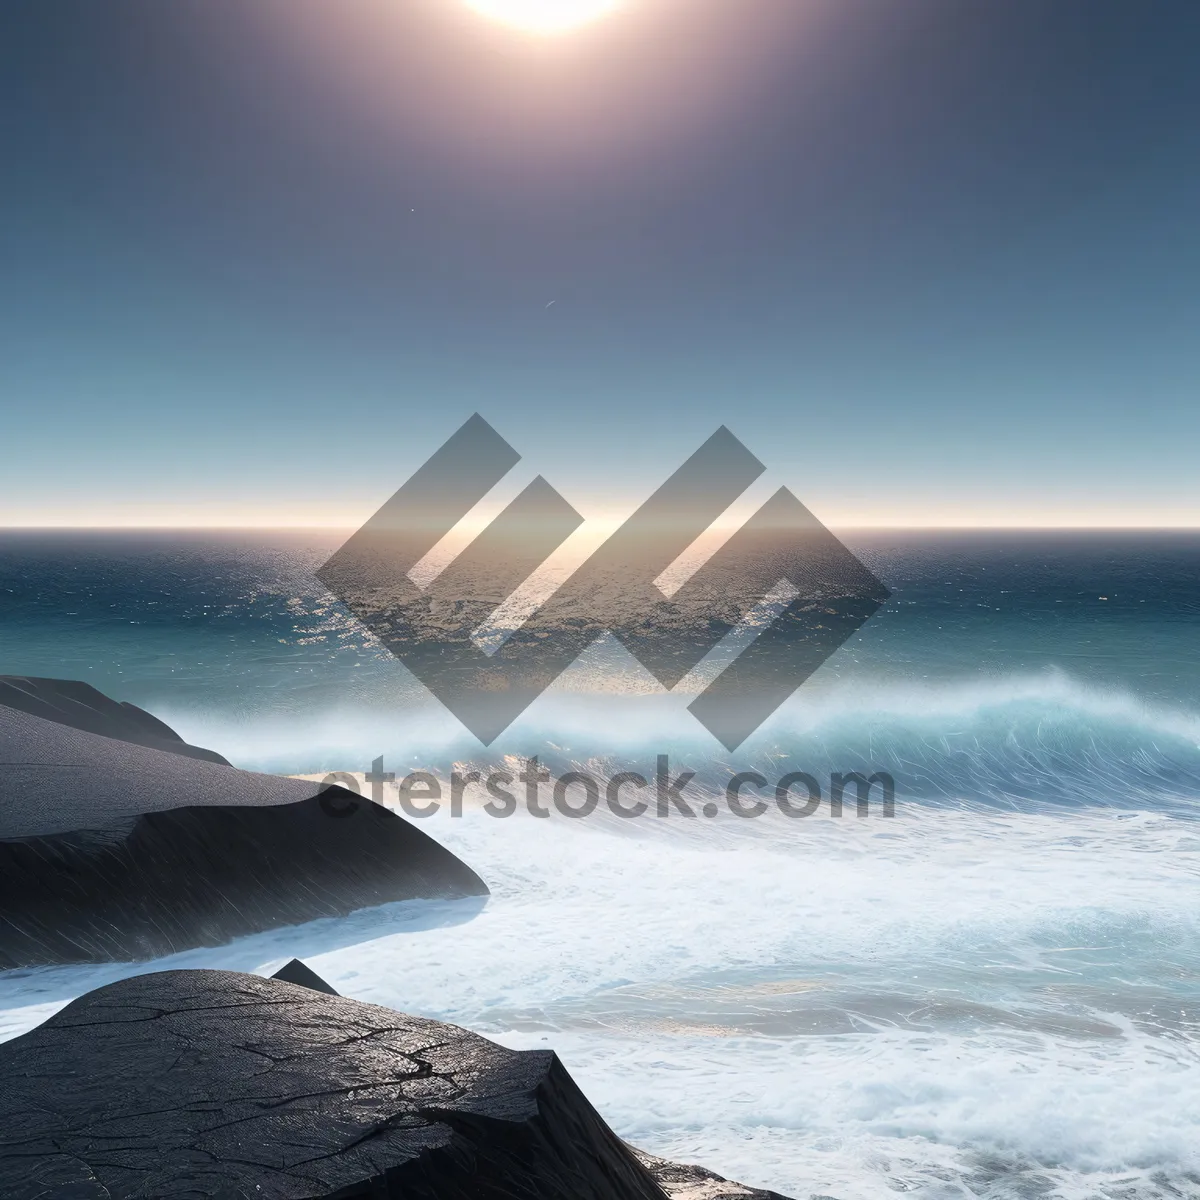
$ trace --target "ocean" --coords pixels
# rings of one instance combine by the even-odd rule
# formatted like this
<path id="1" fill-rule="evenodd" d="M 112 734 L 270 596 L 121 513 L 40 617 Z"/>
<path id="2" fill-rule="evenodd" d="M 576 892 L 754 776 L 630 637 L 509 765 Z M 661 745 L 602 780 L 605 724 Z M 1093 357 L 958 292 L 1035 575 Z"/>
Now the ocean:
<path id="1" fill-rule="evenodd" d="M 313 572 L 342 539 L 333 532 L 186 532 L 8 531 L 0 534 L 0 673 L 74 677 L 155 712 L 191 742 L 217 749 L 240 767 L 287 774 L 393 772 L 501 769 L 535 754 L 551 773 L 654 774 L 659 757 L 693 773 L 693 810 L 712 798 L 716 815 L 642 817 L 491 816 L 469 791 L 459 815 L 445 805 L 422 826 L 476 868 L 493 890 L 489 903 L 405 903 L 140 964 L 16 971 L 0 975 L 0 1037 L 16 1036 L 89 988 L 133 972 L 185 965 L 268 971 L 295 954 L 346 995 L 461 1024 L 515 1048 L 552 1046 L 616 1132 L 645 1149 L 804 1200 L 869 1200 L 900 1193 L 925 1200 L 1163 1200 L 1200 1193 L 1200 534 L 1182 532 L 868 532 L 843 538 L 892 592 L 892 599 L 734 755 L 723 749 L 619 647 L 601 642 L 485 751 L 316 582 Z M 743 770 L 764 776 L 887 773 L 895 782 L 895 808 L 789 817 L 774 806 L 748 820 L 723 803 L 725 780 Z"/>

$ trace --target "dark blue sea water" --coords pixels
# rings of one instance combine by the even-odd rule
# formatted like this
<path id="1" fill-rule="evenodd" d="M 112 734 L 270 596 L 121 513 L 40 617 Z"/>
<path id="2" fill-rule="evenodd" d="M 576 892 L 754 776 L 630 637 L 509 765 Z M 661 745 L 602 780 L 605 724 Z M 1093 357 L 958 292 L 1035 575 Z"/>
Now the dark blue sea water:
<path id="1" fill-rule="evenodd" d="M 731 756 L 617 647 L 600 643 L 488 751 L 479 746 L 324 592 L 312 573 L 341 539 L 332 533 L 130 533 L 9 531 L 0 535 L 0 672 L 75 677 L 155 711 L 187 737 L 251 768 L 290 773 L 363 772 L 377 756 L 396 772 L 539 756 L 553 770 L 652 770 L 661 752 L 716 796 L 732 770 L 891 773 L 897 784 L 897 816 L 685 820 L 579 821 L 438 814 L 426 827 L 483 872 L 494 892 L 484 914 L 453 928 L 408 910 L 364 914 L 336 928 L 309 926 L 171 960 L 255 969 L 300 952 L 345 993 L 461 1022 L 515 1046 L 553 1044 L 618 1131 L 658 1152 L 695 1160 L 798 1197 L 1125 1198 L 1200 1197 L 1200 534 L 1190 533 L 871 533 L 845 539 L 892 591 L 892 600 L 738 752 Z M 0 1030 L 17 1033 L 78 992 L 133 966 L 0 976 Z"/>
<path id="2" fill-rule="evenodd" d="M 1192 533 L 887 533 L 847 539 L 893 591 L 893 598 L 733 760 L 750 763 L 782 753 L 813 768 L 892 767 L 906 796 L 1033 807 L 1059 803 L 1118 806 L 1136 801 L 1158 810 L 1189 811 L 1200 794 L 1196 719 L 1200 709 L 1200 537 Z M 73 676 L 164 715 L 193 739 L 208 739 L 244 766 L 292 772 L 363 768 L 377 755 L 436 768 L 479 752 L 476 744 L 317 582 L 313 572 L 340 540 L 336 534 L 11 532 L 0 535 L 0 664 L 5 672 Z M 636 758 L 642 753 L 670 749 L 701 765 L 726 757 L 684 711 L 685 697 L 668 697 L 618 649 L 600 644 L 494 748 L 501 752 Z"/>

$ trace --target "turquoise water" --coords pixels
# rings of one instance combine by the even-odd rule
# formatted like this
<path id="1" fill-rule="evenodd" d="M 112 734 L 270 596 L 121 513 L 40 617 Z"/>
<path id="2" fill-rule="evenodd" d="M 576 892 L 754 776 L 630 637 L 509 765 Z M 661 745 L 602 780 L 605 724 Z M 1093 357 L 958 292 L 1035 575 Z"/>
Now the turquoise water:
<path id="1" fill-rule="evenodd" d="M 392 770 L 449 771 L 537 753 L 551 770 L 652 771 L 658 753 L 696 772 L 695 794 L 719 796 L 730 771 L 888 771 L 897 781 L 896 816 L 739 819 L 722 810 L 715 819 L 491 819 L 469 800 L 460 820 L 443 810 L 425 826 L 484 874 L 494 895 L 482 913 L 406 905 L 253 938 L 177 961 L 257 970 L 299 953 L 347 994 L 459 1022 L 515 1046 L 553 1045 L 615 1128 L 646 1147 L 797 1196 L 865 1200 L 899 1191 L 923 1198 L 1152 1198 L 1200 1196 L 1200 537 L 1193 534 L 877 534 L 846 539 L 893 591 L 893 600 L 733 757 L 687 715 L 684 698 L 661 695 L 617 647 L 599 644 L 488 751 L 465 735 L 313 580 L 312 572 L 338 540 L 331 534 L 28 534 L 0 536 L 0 671 L 76 677 L 146 707 L 242 766 L 289 773 L 366 770 L 377 756 Z M 83 990 L 140 966 L 11 973 L 0 977 L 0 1032 L 16 1034 Z"/>

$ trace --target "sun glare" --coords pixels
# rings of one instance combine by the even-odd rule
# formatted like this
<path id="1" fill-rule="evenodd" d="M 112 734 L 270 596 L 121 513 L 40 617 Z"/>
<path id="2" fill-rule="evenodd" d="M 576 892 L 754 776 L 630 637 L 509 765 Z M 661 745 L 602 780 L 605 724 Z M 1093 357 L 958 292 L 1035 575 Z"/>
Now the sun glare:
<path id="1" fill-rule="evenodd" d="M 606 15 L 618 7 L 622 0 L 466 0 L 469 7 L 482 14 L 507 24 L 533 33 L 548 34 L 567 32 Z"/>

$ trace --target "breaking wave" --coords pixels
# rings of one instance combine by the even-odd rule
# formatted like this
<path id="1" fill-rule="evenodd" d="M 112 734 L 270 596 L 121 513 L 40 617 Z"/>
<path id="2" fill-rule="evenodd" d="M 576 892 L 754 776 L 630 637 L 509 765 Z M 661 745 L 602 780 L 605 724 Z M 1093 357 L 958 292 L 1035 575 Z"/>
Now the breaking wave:
<path id="1" fill-rule="evenodd" d="M 1127 692 L 1091 687 L 1057 672 L 956 684 L 842 682 L 805 688 L 731 756 L 686 712 L 686 696 L 587 693 L 553 688 L 486 752 L 451 716 L 430 703 L 392 705 L 378 698 L 314 707 L 280 716 L 162 714 L 191 741 L 217 746 L 240 766 L 292 773 L 344 770 L 364 771 L 381 755 L 390 770 L 448 770 L 460 763 L 479 765 L 540 752 L 543 763 L 558 773 L 583 768 L 601 776 L 629 769 L 652 773 L 658 753 L 697 773 L 699 785 L 717 789 L 735 771 L 758 770 L 771 779 L 797 769 L 822 779 L 835 772 L 886 772 L 895 778 L 898 799 L 936 805 L 1036 811 L 1046 808 L 1102 808 L 1200 814 L 1200 713 L 1156 707 Z"/>

